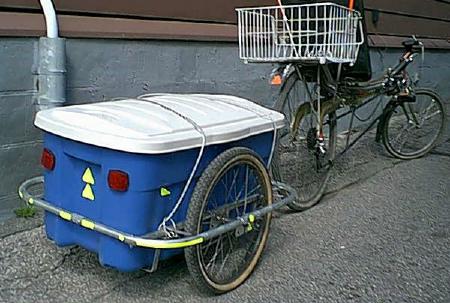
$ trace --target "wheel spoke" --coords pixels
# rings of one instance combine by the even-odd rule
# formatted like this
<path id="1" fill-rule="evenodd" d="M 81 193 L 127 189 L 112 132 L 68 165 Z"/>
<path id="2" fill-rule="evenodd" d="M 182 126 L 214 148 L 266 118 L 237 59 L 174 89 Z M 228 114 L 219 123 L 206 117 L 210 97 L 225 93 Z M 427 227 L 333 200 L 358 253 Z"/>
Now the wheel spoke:
<path id="1" fill-rule="evenodd" d="M 219 255 L 218 249 L 221 244 L 222 240 L 222 236 L 219 236 L 219 238 L 216 245 L 214 254 L 206 266 L 206 269 L 209 270 L 212 265 L 214 268 L 216 257 L 217 259 L 218 253 Z"/>
<path id="2" fill-rule="evenodd" d="M 222 272 L 229 257 L 230 257 L 233 250 L 233 244 L 229 236 L 229 233 L 226 234 L 228 240 L 229 246 L 227 253 L 224 259 L 223 260 L 221 267 L 219 269 L 219 273 L 223 273 Z"/>
<path id="3" fill-rule="evenodd" d="M 436 116 L 437 115 L 441 114 L 441 111 L 439 110 L 427 116 L 423 117 L 423 118 L 420 123 L 420 125 L 423 125 L 424 122 Z"/>
<path id="4" fill-rule="evenodd" d="M 248 192 L 248 166 L 246 166 L 245 179 L 245 191 L 244 202 L 244 206 L 243 213 L 245 214 L 246 212 Z"/>
<path id="5" fill-rule="evenodd" d="M 406 125 L 400 130 L 400 132 L 393 141 L 394 143 L 401 142 L 399 143 L 404 142 L 399 140 L 405 140 L 406 136 L 405 134 L 407 134 L 412 127 L 411 124 L 410 126 L 408 121 Z"/>
<path id="6" fill-rule="evenodd" d="M 231 188 L 234 187 L 237 177 L 238 173 L 238 170 L 236 170 L 235 174 L 234 174 L 232 183 L 230 187 L 228 188 L 225 199 L 224 203 L 225 201 L 225 203 L 230 200 L 228 199 L 231 198 L 231 194 L 232 194 Z"/>

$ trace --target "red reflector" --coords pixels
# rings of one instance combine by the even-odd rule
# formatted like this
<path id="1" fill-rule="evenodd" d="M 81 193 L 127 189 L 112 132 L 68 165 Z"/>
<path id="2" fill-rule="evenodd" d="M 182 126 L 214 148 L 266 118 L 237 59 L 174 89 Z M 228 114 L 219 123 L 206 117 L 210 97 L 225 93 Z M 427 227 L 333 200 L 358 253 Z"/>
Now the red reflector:
<path id="1" fill-rule="evenodd" d="M 123 191 L 121 192 L 127 191 L 127 190 L 129 186 L 129 179 L 128 174 L 122 171 L 116 170 L 110 170 L 108 176 L 108 184 L 110 188 L 116 191 Z"/>
<path id="2" fill-rule="evenodd" d="M 44 148 L 41 158 L 41 164 L 45 169 L 49 170 L 53 170 L 55 166 L 55 157 L 53 153 L 50 150 L 46 148 Z"/>

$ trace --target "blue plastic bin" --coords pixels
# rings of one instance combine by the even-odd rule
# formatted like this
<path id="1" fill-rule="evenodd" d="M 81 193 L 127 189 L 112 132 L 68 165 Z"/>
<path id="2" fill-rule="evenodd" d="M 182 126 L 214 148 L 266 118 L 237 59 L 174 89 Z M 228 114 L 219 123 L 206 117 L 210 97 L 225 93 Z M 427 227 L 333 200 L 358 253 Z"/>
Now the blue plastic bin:
<path id="1" fill-rule="evenodd" d="M 66 125 L 76 123 L 76 119 L 72 121 L 67 113 L 83 111 L 84 115 L 99 115 L 98 106 L 108 108 L 108 104 L 118 104 L 112 102 L 96 105 L 85 105 L 62 108 L 39 113 L 35 124 L 44 130 L 44 147 L 53 153 L 55 160 L 55 169 L 45 171 L 45 192 L 44 199 L 56 206 L 71 212 L 80 214 L 92 220 L 133 235 L 140 236 L 157 230 L 162 220 L 173 208 L 184 187 L 199 153 L 200 147 L 195 144 L 190 148 L 167 152 L 150 153 L 126 151 L 93 145 L 101 139 L 93 135 L 91 139 L 74 140 L 76 129 L 72 133 L 65 129 L 58 131 L 45 121 L 51 121 L 56 125 L 59 118 Z M 100 263 L 105 266 L 112 267 L 122 271 L 134 271 L 152 264 L 155 251 L 151 249 L 134 247 L 112 238 L 72 223 L 50 213 L 45 213 L 45 224 L 48 237 L 60 246 L 77 244 L 98 254 Z M 176 223 L 181 222 L 185 219 L 191 195 L 197 180 L 210 162 L 223 151 L 233 147 L 248 147 L 260 155 L 263 160 L 267 162 L 271 153 L 274 132 L 272 127 L 255 135 L 248 131 L 242 138 L 215 144 L 213 139 L 208 141 L 193 181 L 180 207 L 173 218 Z M 119 192 L 110 189 L 107 179 L 110 170 L 119 170 L 127 173 L 129 177 L 129 186 L 127 191 Z M 88 183 L 83 177 L 89 169 L 93 179 L 89 181 L 93 200 L 82 195 Z M 182 251 L 178 250 L 162 250 L 160 258 L 165 259 Z M 85 119 L 85 123 L 79 120 L 79 127 L 89 129 L 89 119 Z M 132 119 L 134 117 L 115 113 L 122 118 Z M 154 106 L 153 102 L 145 102 L 145 106 Z M 271 118 L 271 125 L 280 124 Z M 202 96 L 201 102 L 205 103 L 207 98 Z M 97 106 L 97 110 L 93 110 L 91 106 Z M 159 103 L 163 97 L 158 95 Z M 200 97 L 196 97 L 194 103 L 198 101 Z M 215 95 L 212 100 L 219 98 Z M 204 129 L 209 128 L 203 124 Z M 192 113 L 191 118 L 196 118 Z M 102 132 L 90 129 L 94 132 Z"/>

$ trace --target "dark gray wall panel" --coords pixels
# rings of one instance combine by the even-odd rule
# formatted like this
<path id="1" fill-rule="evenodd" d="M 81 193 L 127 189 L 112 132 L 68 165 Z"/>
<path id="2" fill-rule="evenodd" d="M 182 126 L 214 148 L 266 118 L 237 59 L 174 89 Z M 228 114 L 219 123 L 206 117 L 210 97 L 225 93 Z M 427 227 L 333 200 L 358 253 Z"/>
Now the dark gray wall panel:
<path id="1" fill-rule="evenodd" d="M 41 142 L 37 141 L 38 142 L 30 142 L 5 146 L 5 145 L 0 148 L 0 169 L 2 182 L 0 182 L 0 197 L 9 196 L 17 197 L 17 189 L 19 184 L 26 179 L 40 174 L 39 159 L 42 146 Z M 2 209 L 2 205 L 0 205 L 0 210 Z"/>
<path id="2" fill-rule="evenodd" d="M 7 91 L 15 91 L 32 90 L 33 88 L 32 73 L 31 73 L 33 65 L 35 44 L 36 39 L 18 38 L 0 38 L 0 93 Z"/>
<path id="3" fill-rule="evenodd" d="M 26 142 L 36 140 L 39 133 L 30 121 L 32 121 L 34 117 L 34 108 L 32 102 L 32 94 L 25 92 L 5 95 L 0 92 L 0 139 L 0 145 Z"/>
<path id="4" fill-rule="evenodd" d="M 154 92 L 210 92 L 233 93 L 250 99 L 261 100 L 266 104 L 270 104 L 271 90 L 268 84 L 267 77 L 271 69 L 272 65 L 244 65 L 238 58 L 237 48 L 234 44 L 222 43 L 205 43 L 193 42 L 189 43 L 154 41 L 150 42 L 138 41 L 102 40 L 68 40 L 67 46 L 68 64 L 68 85 L 69 93 L 68 100 L 72 103 L 80 103 L 87 99 L 92 100 L 102 100 L 119 96 L 135 96 L 139 94 Z"/>

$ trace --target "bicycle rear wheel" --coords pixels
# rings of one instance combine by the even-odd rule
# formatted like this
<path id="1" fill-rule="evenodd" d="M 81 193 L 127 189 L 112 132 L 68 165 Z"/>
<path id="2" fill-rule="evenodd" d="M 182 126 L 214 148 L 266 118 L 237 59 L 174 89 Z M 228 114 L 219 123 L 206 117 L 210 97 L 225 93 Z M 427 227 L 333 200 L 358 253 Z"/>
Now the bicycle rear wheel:
<path id="1" fill-rule="evenodd" d="M 395 157 L 406 160 L 418 158 L 425 155 L 438 143 L 443 132 L 446 116 L 442 100 L 436 93 L 431 90 L 425 89 L 415 89 L 416 102 L 404 102 L 399 104 L 391 111 L 389 111 L 384 121 L 383 132 L 383 143 L 387 151 Z"/>
<path id="2" fill-rule="evenodd" d="M 297 200 L 287 205 L 292 209 L 298 211 L 308 209 L 317 203 L 324 193 L 330 173 L 331 164 L 334 159 L 336 138 L 336 115 L 334 109 L 323 114 L 323 132 L 325 153 L 318 155 L 317 144 L 317 116 L 310 103 L 305 101 L 304 88 L 296 73 L 293 73 L 286 81 L 275 105 L 275 109 L 284 113 L 289 124 L 289 128 L 280 134 L 278 145 L 272 164 L 272 174 L 275 180 L 289 183 L 297 189 L 298 195 Z"/>

